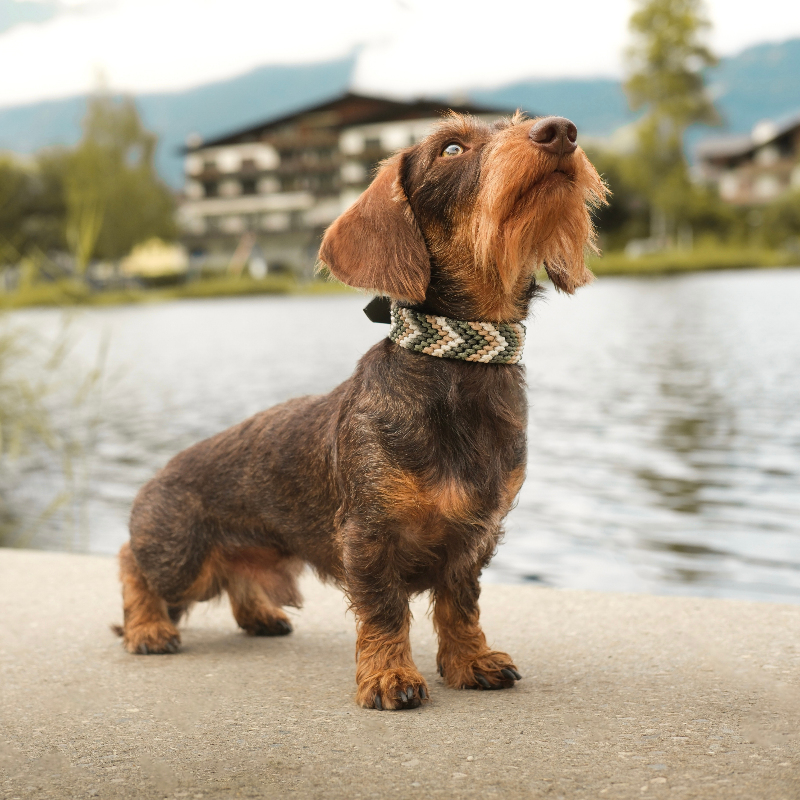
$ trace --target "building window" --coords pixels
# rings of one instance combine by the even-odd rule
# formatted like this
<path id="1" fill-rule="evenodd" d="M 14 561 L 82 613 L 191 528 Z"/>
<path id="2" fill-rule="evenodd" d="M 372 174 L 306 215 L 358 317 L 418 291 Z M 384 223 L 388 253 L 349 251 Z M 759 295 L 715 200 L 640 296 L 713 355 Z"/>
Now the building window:
<path id="1" fill-rule="evenodd" d="M 362 163 L 355 161 L 347 161 L 342 166 L 340 171 L 342 180 L 346 183 L 362 183 L 367 181 L 367 171 Z"/>
<path id="2" fill-rule="evenodd" d="M 274 232 L 288 230 L 291 225 L 291 219 L 289 213 L 272 213 L 263 216 L 261 224 L 263 229 Z"/>
<path id="3" fill-rule="evenodd" d="M 225 180 L 220 183 L 219 188 L 219 195 L 226 197 L 235 197 L 242 193 L 242 187 L 238 181 L 234 180 Z"/>
<path id="4" fill-rule="evenodd" d="M 255 159 L 251 158 L 247 158 L 242 160 L 241 167 L 243 171 L 255 171 L 257 167 L 256 168 L 256 163 Z"/>
<path id="5" fill-rule="evenodd" d="M 780 158 L 780 153 L 778 148 L 774 145 L 767 145 L 756 151 L 755 158 L 756 163 L 763 166 L 771 166 L 778 162 Z"/>
<path id="6" fill-rule="evenodd" d="M 720 197 L 725 200 L 731 201 L 735 200 L 739 193 L 740 189 L 740 181 L 738 175 L 733 172 L 729 172 L 722 175 L 719 184 Z"/>
<path id="7" fill-rule="evenodd" d="M 198 156 L 193 154 L 186 157 L 185 162 L 185 171 L 187 175 L 198 175 L 204 170 L 204 161 Z"/>
<path id="8" fill-rule="evenodd" d="M 381 149 L 381 142 L 380 138 L 366 138 L 364 143 L 366 149 L 370 150 L 375 149 Z"/>
<path id="9" fill-rule="evenodd" d="M 205 197 L 218 197 L 218 186 L 217 182 L 213 181 L 208 181 L 203 183 L 203 189 Z"/>
<path id="10" fill-rule="evenodd" d="M 340 149 L 343 153 L 350 154 L 357 154 L 362 152 L 364 148 L 364 141 L 362 135 L 357 131 L 350 130 L 343 133 L 340 139 Z"/>
<path id="11" fill-rule="evenodd" d="M 242 189 L 242 195 L 252 195 L 257 194 L 257 181 L 254 179 L 245 179 L 241 181 Z"/>
<path id="12" fill-rule="evenodd" d="M 213 171 L 217 168 L 214 160 L 205 160 L 203 163 L 203 171 Z"/>
<path id="13" fill-rule="evenodd" d="M 196 181 L 190 181 L 192 180 L 186 182 L 185 189 L 185 196 L 190 199 L 201 199 L 204 195 L 204 189 L 203 185 Z"/>
<path id="14" fill-rule="evenodd" d="M 257 185 L 258 193 L 263 194 L 267 194 L 281 191 L 281 185 L 279 180 L 273 176 L 269 176 L 260 179 Z"/>
<path id="15" fill-rule="evenodd" d="M 781 186 L 779 181 L 776 176 L 766 174 L 758 177 L 755 182 L 755 193 L 757 198 L 763 200 L 768 200 L 777 196 L 781 191 Z"/>
<path id="16" fill-rule="evenodd" d="M 236 234 L 243 232 L 245 229 L 245 219 L 242 217 L 234 215 L 231 216 L 223 217 L 221 221 L 221 228 L 225 233 Z"/>

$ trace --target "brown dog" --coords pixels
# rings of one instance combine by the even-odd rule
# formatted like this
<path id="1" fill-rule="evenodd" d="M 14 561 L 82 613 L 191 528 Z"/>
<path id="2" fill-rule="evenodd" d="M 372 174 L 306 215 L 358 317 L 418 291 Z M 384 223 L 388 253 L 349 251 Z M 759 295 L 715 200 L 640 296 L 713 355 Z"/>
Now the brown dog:
<path id="1" fill-rule="evenodd" d="M 479 576 L 502 536 L 501 524 L 523 483 L 526 454 L 526 399 L 522 367 L 512 363 L 483 363 L 487 358 L 439 358 L 406 349 L 388 338 L 375 345 L 360 361 L 353 376 L 326 396 L 301 398 L 279 405 L 180 453 L 138 493 L 131 515 L 130 540 L 120 551 L 124 609 L 124 646 L 132 653 L 176 652 L 180 638 L 175 625 L 189 605 L 227 591 L 238 625 L 251 635 L 283 635 L 292 629 L 281 607 L 301 604 L 295 581 L 304 563 L 343 588 L 357 617 L 357 701 L 361 706 L 388 709 L 415 707 L 428 698 L 427 684 L 413 663 L 409 641 L 409 596 L 431 591 L 434 623 L 439 638 L 438 669 L 452 688 L 509 688 L 520 677 L 509 655 L 489 649 L 478 619 Z M 569 293 L 592 279 L 583 257 L 595 238 L 588 208 L 604 201 L 606 188 L 576 142 L 576 127 L 563 118 L 528 120 L 519 115 L 489 125 L 469 117 L 450 115 L 424 141 L 387 159 L 362 197 L 327 230 L 320 252 L 321 262 L 342 282 L 393 298 L 396 308 L 411 309 L 459 321 L 503 323 L 523 321 L 536 286 L 533 271 L 543 263 L 554 285 Z"/>

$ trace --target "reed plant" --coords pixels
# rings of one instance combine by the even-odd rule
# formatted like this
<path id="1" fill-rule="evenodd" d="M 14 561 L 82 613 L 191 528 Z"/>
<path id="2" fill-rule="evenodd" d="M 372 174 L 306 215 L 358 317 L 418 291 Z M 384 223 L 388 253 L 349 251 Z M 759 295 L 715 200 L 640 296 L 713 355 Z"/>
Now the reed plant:
<path id="1" fill-rule="evenodd" d="M 32 547 L 44 528 L 58 530 L 58 536 L 47 543 L 60 549 L 85 550 L 88 546 L 87 504 L 90 474 L 91 454 L 94 449 L 100 417 L 105 357 L 107 342 L 102 344 L 95 364 L 88 370 L 74 372 L 71 354 L 74 341 L 67 318 L 53 341 L 48 341 L 30 327 L 16 323 L 4 315 L 0 315 L 0 546 Z M 27 483 L 40 480 L 44 474 L 55 475 L 55 487 L 43 507 L 32 510 L 26 498 Z"/>

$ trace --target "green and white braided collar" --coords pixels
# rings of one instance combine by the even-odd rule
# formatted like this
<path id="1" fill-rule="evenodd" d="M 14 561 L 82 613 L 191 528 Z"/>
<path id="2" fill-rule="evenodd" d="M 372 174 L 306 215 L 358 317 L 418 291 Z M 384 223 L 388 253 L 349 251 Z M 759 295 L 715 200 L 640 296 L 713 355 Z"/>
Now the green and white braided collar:
<path id="1" fill-rule="evenodd" d="M 417 312 L 411 309 L 392 305 L 389 338 L 403 348 L 437 357 L 458 359 L 473 362 L 515 364 L 521 359 L 525 339 L 525 325 L 521 322 L 495 324 L 487 322 L 468 322 Z"/>

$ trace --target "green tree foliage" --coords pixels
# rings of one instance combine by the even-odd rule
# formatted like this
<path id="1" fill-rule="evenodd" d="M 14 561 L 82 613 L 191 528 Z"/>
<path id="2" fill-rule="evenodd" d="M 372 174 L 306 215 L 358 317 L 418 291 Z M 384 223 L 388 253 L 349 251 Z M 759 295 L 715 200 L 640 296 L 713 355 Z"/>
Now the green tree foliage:
<path id="1" fill-rule="evenodd" d="M 67 240 L 81 271 L 92 257 L 115 259 L 127 254 L 135 244 L 150 238 L 174 239 L 177 233 L 174 218 L 174 200 L 169 190 L 158 178 L 153 162 L 157 138 L 144 129 L 133 101 L 129 99 L 116 100 L 103 94 L 91 99 L 83 124 L 83 137 L 76 149 L 66 156 L 64 174 L 66 213 L 65 227 Z"/>
<path id="2" fill-rule="evenodd" d="M 703 70 L 717 62 L 702 40 L 710 25 L 703 13 L 701 0 L 637 0 L 638 7 L 629 21 L 634 42 L 627 53 L 630 73 L 625 87 L 632 109 L 646 112 L 638 127 L 637 157 L 631 160 L 629 180 L 647 197 L 652 209 L 662 217 L 668 228 L 686 219 L 687 203 L 692 192 L 683 147 L 685 130 L 696 123 L 714 124 L 719 122 L 717 111 L 705 92 Z"/>
<path id="3" fill-rule="evenodd" d="M 63 158 L 47 152 L 31 163 L 20 163 L 9 157 L 0 158 L 0 263 L 14 263 L 25 257 L 65 248 L 64 229 L 65 209 L 63 179 Z"/>
<path id="4" fill-rule="evenodd" d="M 764 208 L 760 226 L 761 237 L 768 246 L 775 247 L 786 247 L 796 251 L 800 244 L 800 191 L 796 190 L 777 199 Z"/>
<path id="5" fill-rule="evenodd" d="M 44 151 L 28 163 L 0 157 L 0 263 L 16 263 L 25 260 L 42 263 L 50 252 L 68 250 L 74 255 L 79 273 L 83 271 L 92 258 L 115 259 L 125 255 L 137 244 L 154 237 L 172 241 L 177 236 L 173 195 L 157 174 L 153 165 L 157 138 L 144 128 L 132 100 L 99 95 L 90 100 L 83 123 L 83 137 L 74 149 L 56 148 Z"/>
<path id="6" fill-rule="evenodd" d="M 598 209 L 594 213 L 595 220 L 600 237 L 600 246 L 603 251 L 622 249 L 630 239 L 647 237 L 649 233 L 649 208 L 647 199 L 639 189 L 629 181 L 628 157 L 609 150 L 587 148 L 587 154 L 597 170 L 612 190 L 609 204 Z"/>

